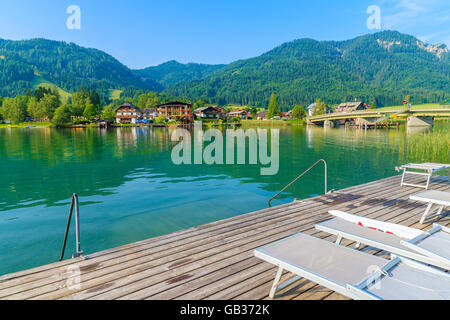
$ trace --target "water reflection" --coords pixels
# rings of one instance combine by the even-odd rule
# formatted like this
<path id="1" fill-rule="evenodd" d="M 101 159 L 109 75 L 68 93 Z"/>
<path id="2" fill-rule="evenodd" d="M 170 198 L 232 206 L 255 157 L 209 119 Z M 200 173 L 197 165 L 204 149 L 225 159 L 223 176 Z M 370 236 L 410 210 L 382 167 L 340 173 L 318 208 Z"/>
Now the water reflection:
<path id="1" fill-rule="evenodd" d="M 424 143 L 403 130 L 356 130 L 295 127 L 280 127 L 280 170 L 276 176 L 260 176 L 260 165 L 190 165 L 175 166 L 171 160 L 171 150 L 174 143 L 170 142 L 171 128 L 71 129 L 0 129 L 0 255 L 0 274 L 55 261 L 59 251 L 72 192 L 78 193 L 81 201 L 83 245 L 88 253 L 264 208 L 268 199 L 320 158 L 326 159 L 329 167 L 329 187 L 336 189 L 367 182 L 393 175 L 395 166 L 422 157 L 424 161 L 448 162 L 448 134 L 436 133 L 438 143 Z M 317 167 L 272 204 L 277 204 L 323 192 L 323 169 Z M 448 129 L 450 125 L 446 124 L 442 127 Z M 38 251 L 43 253 L 36 257 Z"/>

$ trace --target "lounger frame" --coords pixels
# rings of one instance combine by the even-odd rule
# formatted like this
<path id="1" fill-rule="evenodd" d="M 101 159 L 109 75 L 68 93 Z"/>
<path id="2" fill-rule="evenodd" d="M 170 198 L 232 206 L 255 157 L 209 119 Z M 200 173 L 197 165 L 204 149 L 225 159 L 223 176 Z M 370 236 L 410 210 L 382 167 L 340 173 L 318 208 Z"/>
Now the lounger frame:
<path id="1" fill-rule="evenodd" d="M 434 265 L 437 265 L 443 268 L 450 270 L 450 265 L 449 260 L 445 258 L 436 254 L 417 245 L 421 241 L 426 238 L 438 232 L 444 232 L 450 234 L 450 228 L 437 224 L 433 224 L 433 228 L 422 235 L 408 241 L 404 240 L 401 241 L 401 244 L 425 256 L 429 257 L 435 261 Z"/>
<path id="2" fill-rule="evenodd" d="M 328 212 L 337 218 L 356 223 L 361 221 L 366 226 L 373 227 L 380 230 L 389 231 L 395 235 L 404 239 L 400 243 L 414 252 L 391 246 L 387 244 L 349 233 L 324 226 L 320 224 L 316 224 L 315 228 L 320 231 L 337 236 L 336 244 L 340 244 L 343 238 L 356 242 L 356 248 L 363 244 L 383 250 L 399 256 L 406 257 L 418 261 L 445 269 L 450 270 L 450 264 L 449 260 L 422 248 L 417 245 L 420 241 L 440 231 L 449 232 L 450 228 L 435 224 L 433 229 L 427 232 L 399 225 L 377 221 L 372 219 L 356 216 L 335 210 Z"/>
<path id="3" fill-rule="evenodd" d="M 296 266 L 256 249 L 254 252 L 255 257 L 259 258 L 278 267 L 278 270 L 269 294 L 269 297 L 273 299 L 277 291 L 292 283 L 300 278 L 304 278 L 352 299 L 359 300 L 382 300 L 382 298 L 371 293 L 365 290 L 371 285 L 374 285 L 390 272 L 390 270 L 399 264 L 403 263 L 418 269 L 448 278 L 450 275 L 437 269 L 430 267 L 418 262 L 399 256 L 391 255 L 391 260 L 387 260 L 385 265 L 372 273 L 355 285 L 349 284 L 340 284 L 299 267 Z M 295 277 L 280 285 L 279 283 L 284 270 L 293 273 Z M 362 254 L 367 254 L 362 252 L 356 251 Z M 323 241 L 327 240 L 317 239 Z"/>
<path id="4" fill-rule="evenodd" d="M 446 164 L 424 163 L 422 164 L 407 164 L 402 166 L 397 170 L 403 170 L 401 182 L 401 186 L 410 186 L 419 188 L 423 188 L 428 190 L 433 173 L 450 167 L 450 165 Z M 426 177 L 426 184 L 424 185 L 406 183 L 405 180 L 407 174 L 414 175 L 420 175 Z M 409 169 L 420 170 L 425 171 L 423 172 L 407 171 Z"/>
<path id="5" fill-rule="evenodd" d="M 390 263 L 383 267 L 382 270 L 377 271 L 371 276 L 367 279 L 363 281 L 359 284 L 355 286 L 348 284 L 346 285 L 346 289 L 350 292 L 352 296 L 357 297 L 353 299 L 366 300 L 381 300 L 383 299 L 367 291 L 368 286 L 374 284 L 382 278 L 384 272 L 388 273 L 390 269 L 401 263 L 408 265 L 417 269 L 436 274 L 440 276 L 445 278 L 449 278 L 450 276 L 448 273 L 444 272 L 432 267 L 430 267 L 419 262 L 403 257 L 392 254 Z"/>
<path id="6" fill-rule="evenodd" d="M 440 218 L 439 219 L 444 217 L 448 214 L 443 214 L 443 210 L 450 205 L 444 201 L 437 201 L 430 198 L 430 199 L 416 197 L 421 194 L 423 193 L 418 193 L 420 194 L 415 194 L 410 196 L 410 200 L 417 201 L 425 203 L 428 203 L 427 207 L 424 213 L 421 218 L 420 223 L 424 225 L 425 221 L 438 216 Z M 437 210 L 433 213 L 432 209 L 434 205 L 438 206 Z"/>
<path id="7" fill-rule="evenodd" d="M 269 255 L 261 252 L 255 249 L 254 253 L 255 257 L 259 258 L 274 265 L 279 267 L 269 294 L 269 297 L 273 299 L 277 291 L 285 287 L 301 278 L 304 278 L 325 287 L 330 289 L 336 292 L 349 297 L 353 299 L 357 299 L 359 297 L 357 295 L 353 295 L 346 287 L 345 285 L 341 285 L 326 278 L 320 276 L 313 273 L 300 268 L 296 267 L 291 264 Z M 293 273 L 295 277 L 279 285 L 282 274 L 284 270 Z"/>

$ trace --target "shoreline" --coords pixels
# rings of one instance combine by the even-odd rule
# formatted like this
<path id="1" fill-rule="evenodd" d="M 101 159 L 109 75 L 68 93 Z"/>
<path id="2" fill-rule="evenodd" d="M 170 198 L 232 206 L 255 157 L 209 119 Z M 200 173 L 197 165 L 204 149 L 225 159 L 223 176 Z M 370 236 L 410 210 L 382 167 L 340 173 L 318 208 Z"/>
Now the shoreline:
<path id="1" fill-rule="evenodd" d="M 46 122 L 38 123 L 40 122 L 28 122 L 30 123 L 8 124 L 0 124 L 0 129 L 4 128 L 25 129 L 40 128 L 63 129 L 93 128 L 141 128 L 145 127 L 149 128 L 156 127 L 166 128 L 179 127 L 186 127 L 186 125 L 178 124 L 132 124 L 120 125 L 114 124 L 107 127 L 99 126 L 98 124 L 76 125 L 69 125 L 62 127 L 57 127 L 50 123 Z M 203 127 L 225 127 L 248 126 L 258 126 L 262 127 L 267 126 L 307 126 L 306 122 L 295 120 L 243 120 L 239 123 L 220 123 L 214 124 L 210 122 L 203 122 Z M 405 125 L 407 119 L 397 119 L 388 121 L 388 123 L 397 123 L 400 125 Z M 450 123 L 450 118 L 446 117 L 436 118 L 434 121 L 442 123 Z M 192 127 L 193 125 L 187 125 Z"/>

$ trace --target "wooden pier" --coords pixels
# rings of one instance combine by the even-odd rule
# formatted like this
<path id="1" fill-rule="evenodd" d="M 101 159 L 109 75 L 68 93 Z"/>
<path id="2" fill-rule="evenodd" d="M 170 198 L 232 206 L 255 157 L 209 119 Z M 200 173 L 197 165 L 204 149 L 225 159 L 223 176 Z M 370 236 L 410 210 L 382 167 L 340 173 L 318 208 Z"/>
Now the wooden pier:
<path id="1" fill-rule="evenodd" d="M 0 277 L 0 299 L 182 299 L 186 300 L 199 299 L 248 299 L 252 300 L 269 299 L 268 294 L 277 270 L 273 266 L 252 256 L 254 249 L 299 232 L 334 241 L 335 237 L 316 231 L 313 225 L 330 218 L 328 211 L 333 209 L 422 229 L 430 229 L 431 223 L 423 225 L 418 223 L 425 209 L 423 204 L 409 200 L 410 195 L 424 190 L 411 187 L 400 187 L 400 176 L 396 176 L 345 189 L 334 193 L 255 212 L 162 236 L 91 254 L 86 261 L 80 258 L 63 261 Z M 290 299 L 299 300 L 346 299 L 344 297 L 304 279 L 300 279 L 277 293 L 275 299 Z M 445 176 L 433 177 L 430 189 L 450 191 L 450 178 Z M 364 251 L 383 256 L 388 254 L 370 247 L 361 247 Z M 450 218 L 443 218 L 439 223 L 449 226 Z M 284 274 L 282 280 L 288 280 L 292 274 Z M 412 178 L 419 182 L 422 177 Z M 346 245 L 353 244 L 347 240 Z"/>

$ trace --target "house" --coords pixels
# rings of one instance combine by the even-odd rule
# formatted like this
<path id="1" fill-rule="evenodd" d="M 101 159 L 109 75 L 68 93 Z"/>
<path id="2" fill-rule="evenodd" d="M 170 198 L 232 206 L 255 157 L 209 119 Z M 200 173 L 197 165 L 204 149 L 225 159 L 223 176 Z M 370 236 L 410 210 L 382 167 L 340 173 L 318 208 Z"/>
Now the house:
<path id="1" fill-rule="evenodd" d="M 316 103 L 313 103 L 307 107 L 308 116 L 313 116 L 314 112 L 314 109 L 316 105 Z"/>
<path id="2" fill-rule="evenodd" d="M 188 103 L 180 102 L 176 101 L 171 103 L 162 104 L 156 107 L 158 115 L 164 117 L 168 118 L 170 120 L 178 120 L 185 119 L 189 121 L 193 120 L 193 112 L 192 105 Z"/>
<path id="3" fill-rule="evenodd" d="M 335 112 L 348 112 L 364 110 L 366 109 L 366 105 L 361 102 L 346 102 L 341 104 L 335 108 Z"/>
<path id="4" fill-rule="evenodd" d="M 145 108 L 147 109 L 142 109 L 141 118 L 141 120 L 152 120 L 158 117 L 158 113 L 156 109 L 152 108 Z"/>
<path id="5" fill-rule="evenodd" d="M 257 115 L 257 120 L 267 120 L 268 112 L 266 111 L 262 111 L 264 112 L 259 112 Z"/>
<path id="6" fill-rule="evenodd" d="M 98 123 L 99 127 L 104 128 L 109 128 L 111 126 L 111 122 L 108 120 L 99 120 Z"/>
<path id="7" fill-rule="evenodd" d="M 242 120 L 246 120 L 250 118 L 251 118 L 251 116 L 247 111 L 243 110 L 231 110 L 227 115 L 228 118 L 231 119 L 235 117 L 238 117 L 242 119 Z"/>
<path id="8" fill-rule="evenodd" d="M 284 119 L 291 119 L 291 117 L 292 111 L 287 111 L 289 112 L 282 112 L 280 115 L 281 118 Z"/>
<path id="9" fill-rule="evenodd" d="M 223 119 L 224 117 L 224 112 L 222 108 L 218 106 L 206 106 L 204 107 L 198 108 L 194 110 L 194 113 L 198 118 L 203 119 Z"/>
<path id="10" fill-rule="evenodd" d="M 115 116 L 117 125 L 118 124 L 135 124 L 137 120 L 141 117 L 141 110 L 137 107 L 132 104 L 133 103 L 126 102 L 126 103 L 119 107 L 116 111 L 116 115 Z"/>

